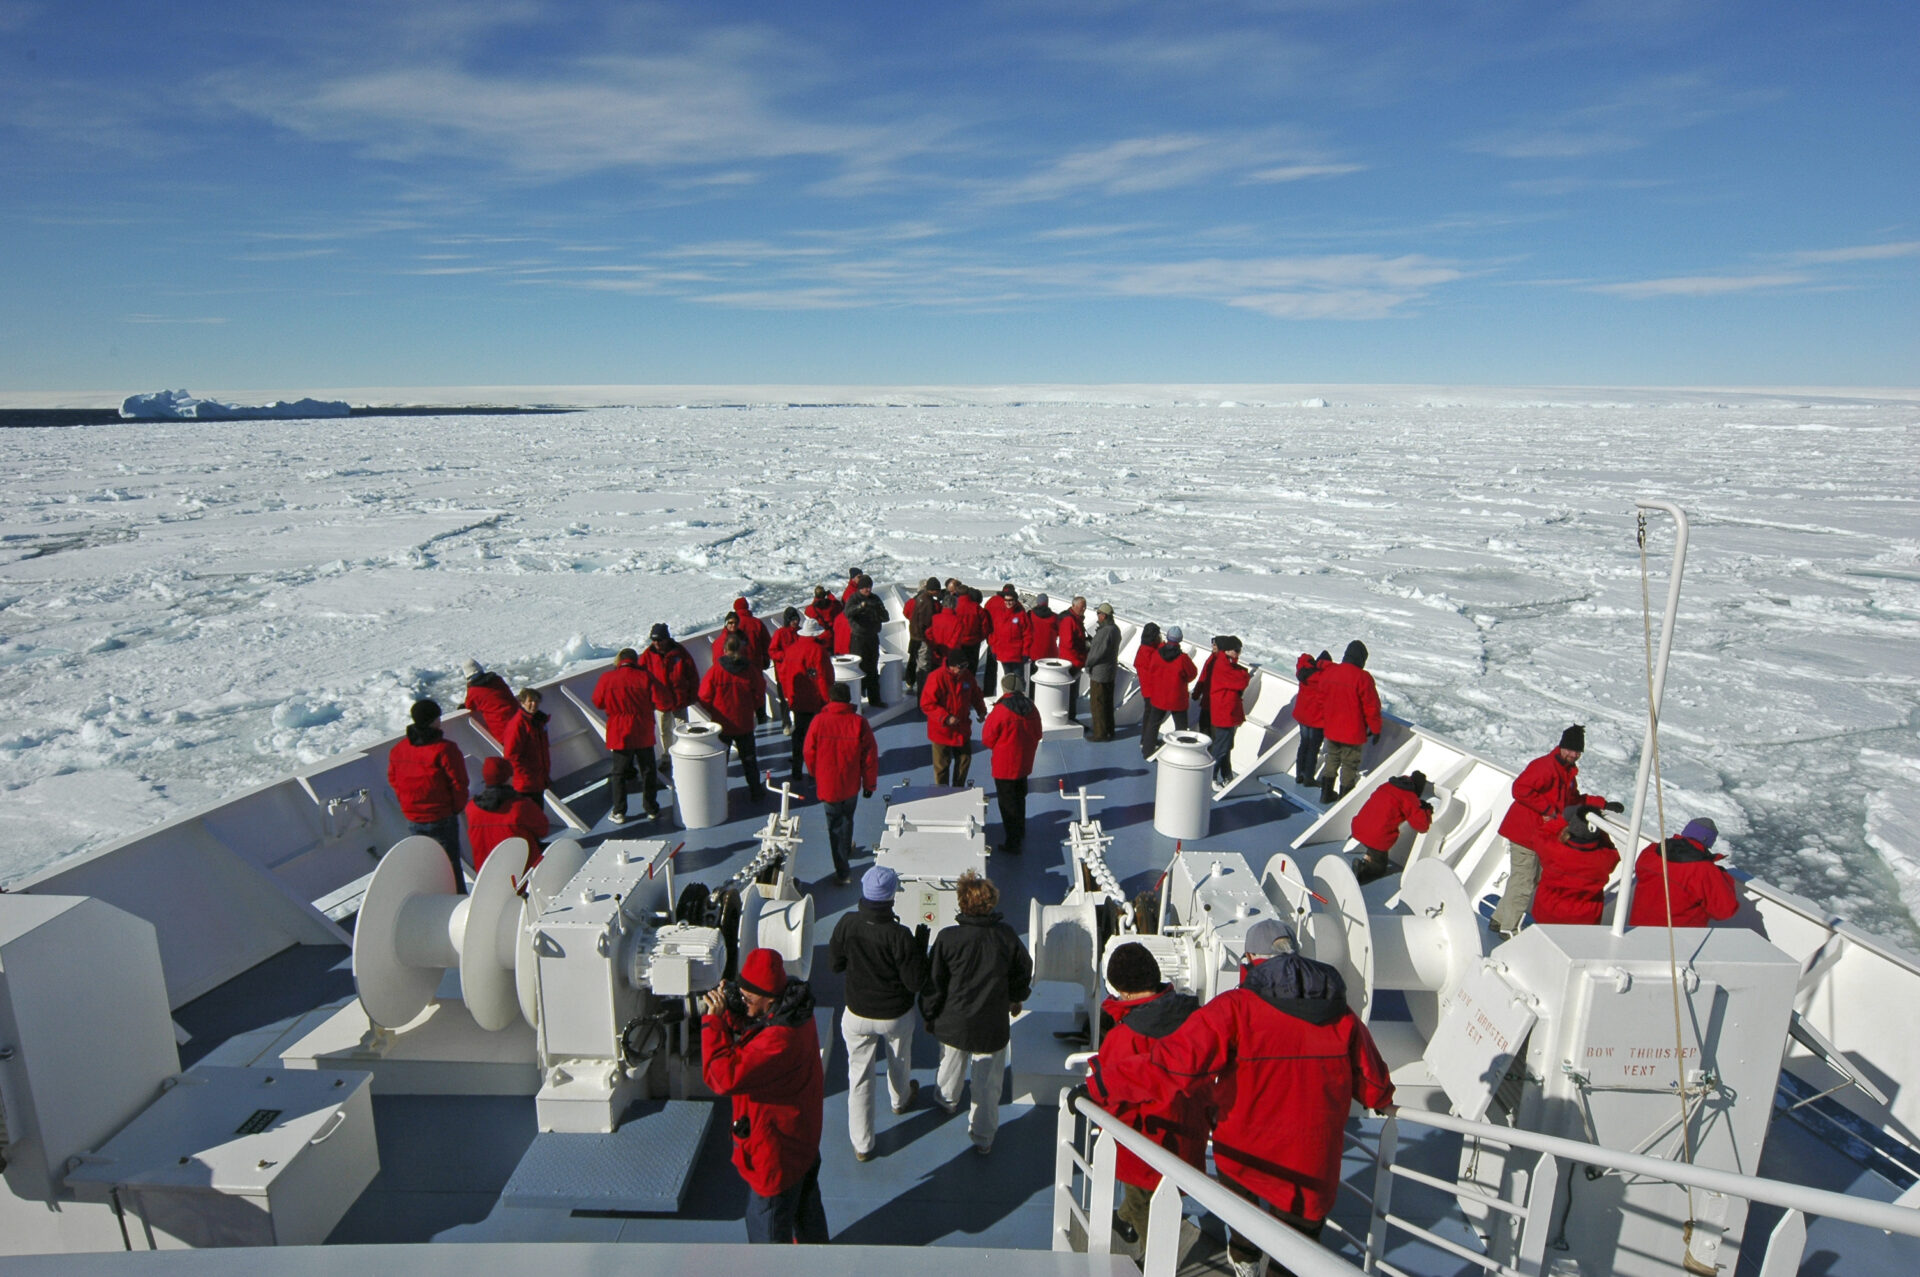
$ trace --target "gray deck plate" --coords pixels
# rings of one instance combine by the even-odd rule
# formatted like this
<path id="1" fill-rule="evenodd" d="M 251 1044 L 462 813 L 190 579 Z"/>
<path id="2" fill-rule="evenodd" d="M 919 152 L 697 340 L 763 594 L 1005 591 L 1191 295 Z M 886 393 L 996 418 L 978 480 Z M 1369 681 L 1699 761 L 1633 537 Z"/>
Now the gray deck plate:
<path id="1" fill-rule="evenodd" d="M 544 1132 L 536 1136 L 521 1159 L 501 1195 L 502 1205 L 551 1209 L 623 1211 L 670 1213 L 679 1210 L 715 1105 L 712 1101 L 666 1101 L 629 1119 L 612 1134 Z"/>

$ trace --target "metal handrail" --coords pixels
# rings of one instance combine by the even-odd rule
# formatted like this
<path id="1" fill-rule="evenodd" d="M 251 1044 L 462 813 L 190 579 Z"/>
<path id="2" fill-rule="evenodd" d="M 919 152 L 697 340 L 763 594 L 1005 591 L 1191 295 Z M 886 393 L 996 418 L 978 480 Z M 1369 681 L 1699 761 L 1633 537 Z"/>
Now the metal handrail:
<path id="1" fill-rule="evenodd" d="M 1177 1187 L 1184 1194 L 1224 1221 L 1248 1242 L 1302 1277 L 1350 1277 L 1363 1271 L 1277 1219 L 1139 1133 L 1083 1096 L 1074 1099 L 1074 1110 Z"/>
<path id="2" fill-rule="evenodd" d="M 1514 1147 L 1548 1154 L 1575 1162 L 1604 1167 L 1757 1202 L 1920 1238 L 1920 1209 L 1870 1201 L 1845 1194 L 1615 1150 L 1576 1140 L 1464 1119 L 1447 1114 L 1401 1107 L 1393 1114 L 1399 1121 L 1486 1139 Z"/>

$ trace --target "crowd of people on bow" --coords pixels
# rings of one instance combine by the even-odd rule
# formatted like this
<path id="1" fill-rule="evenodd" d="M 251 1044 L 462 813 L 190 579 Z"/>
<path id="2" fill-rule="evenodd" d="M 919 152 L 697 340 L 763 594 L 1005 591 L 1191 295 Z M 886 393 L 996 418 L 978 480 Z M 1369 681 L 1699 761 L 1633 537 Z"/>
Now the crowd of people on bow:
<path id="1" fill-rule="evenodd" d="M 1342 1131 L 1352 1099 L 1377 1110 L 1391 1104 L 1392 1084 L 1364 1025 L 1348 1011 L 1340 972 L 1290 949 L 1256 957 L 1240 987 L 1204 1005 L 1171 987 L 1146 947 L 1124 943 L 1108 959 L 1103 1043 L 1087 1088 L 1094 1100 L 1196 1167 L 1211 1141 L 1221 1179 L 1295 1228 L 1316 1236 L 1337 1191 Z M 825 811 L 835 882 L 851 883 L 855 806 L 879 786 L 877 738 L 832 658 L 857 660 L 860 698 L 882 705 L 882 628 L 894 617 L 857 568 L 838 595 L 823 586 L 771 626 L 739 598 L 723 619 L 706 673 L 665 624 L 654 624 L 644 649 L 622 649 L 592 691 L 612 761 L 610 821 L 626 824 L 636 790 L 643 820 L 660 817 L 659 791 L 670 782 L 674 736 L 696 705 L 740 762 L 749 803 L 768 797 L 754 739 L 775 718 L 790 739 L 786 779 L 796 793 L 807 779 Z M 904 1114 L 919 1095 L 908 1069 L 917 1025 L 941 1046 L 934 1103 L 951 1114 L 969 1096 L 968 1137 L 980 1155 L 992 1150 L 1012 1022 L 1032 990 L 1032 958 L 998 909 L 998 888 L 978 874 L 961 879 L 953 925 L 909 930 L 893 909 L 899 878 L 877 864 L 861 878 L 859 904 L 839 920 L 828 948 L 832 970 L 844 975 L 849 1137 L 859 1162 L 876 1156 L 873 1070 L 883 1051 L 892 1111 Z M 929 578 L 904 605 L 907 641 L 902 684 L 924 714 L 936 785 L 967 786 L 977 716 L 997 795 L 1003 853 L 1023 851 L 1027 786 L 1044 727 L 1029 691 L 1041 661 L 1064 662 L 1067 719 L 1077 722 L 1080 681 L 1087 683 L 1090 742 L 1113 741 L 1123 639 L 1111 606 L 1076 597 L 1056 611 L 1044 593 L 1025 600 L 1011 582 L 989 596 L 955 579 Z M 733 1100 L 734 1162 L 750 1189 L 747 1225 L 751 1241 L 826 1241 L 828 1232 L 818 1188 L 824 1087 L 810 991 L 769 948 L 743 954 L 735 981 L 707 997 L 702 1058 L 707 1085 Z M 389 779 L 411 830 L 439 841 L 464 892 L 460 816 L 474 873 L 504 838 L 524 837 L 536 856 L 550 829 L 544 803 L 552 777 L 542 695 L 467 661 L 464 705 L 502 750 L 482 764 L 482 788 L 470 795 L 463 753 L 440 731 L 441 706 L 423 698 L 389 757 Z M 1499 833 L 1508 842 L 1509 876 L 1489 927 L 1511 936 L 1529 913 L 1536 923 L 1599 923 L 1619 852 L 1593 816 L 1622 806 L 1579 789 L 1585 729 L 1576 724 L 1518 775 Z M 1177 625 L 1144 624 L 1130 662 L 1142 697 L 1141 755 L 1151 758 L 1166 727 L 1206 733 L 1218 781 L 1232 781 L 1232 738 L 1245 721 L 1254 674 L 1235 635 L 1217 635 L 1197 666 Z M 1386 730 L 1365 643 L 1354 639 L 1337 662 L 1328 651 L 1298 656 L 1291 716 L 1299 731 L 1293 779 L 1324 804 L 1342 800 L 1359 783 L 1364 749 Z M 1703 926 L 1737 911 L 1733 881 L 1712 851 L 1718 830 L 1704 817 L 1638 856 L 1632 925 Z M 1399 871 L 1391 856 L 1404 831 L 1432 829 L 1434 789 L 1418 770 L 1374 786 L 1351 818 L 1361 882 Z M 1143 1236 L 1156 1172 L 1122 1154 L 1122 1236 Z M 1230 1254 L 1236 1271 L 1252 1272 L 1259 1257 L 1240 1244 Z"/>

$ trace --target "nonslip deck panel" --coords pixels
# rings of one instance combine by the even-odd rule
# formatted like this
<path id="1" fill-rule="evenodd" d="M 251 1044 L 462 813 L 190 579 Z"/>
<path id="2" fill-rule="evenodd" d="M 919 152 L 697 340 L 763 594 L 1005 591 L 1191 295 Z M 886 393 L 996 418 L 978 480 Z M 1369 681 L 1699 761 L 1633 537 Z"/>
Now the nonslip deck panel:
<path id="1" fill-rule="evenodd" d="M 619 1129 L 609 1133 L 542 1132 L 534 1138 L 501 1194 L 501 1206 L 577 1211 L 674 1212 L 682 1207 L 692 1170 L 716 1106 L 706 1101 L 643 1102 L 625 1116 Z"/>

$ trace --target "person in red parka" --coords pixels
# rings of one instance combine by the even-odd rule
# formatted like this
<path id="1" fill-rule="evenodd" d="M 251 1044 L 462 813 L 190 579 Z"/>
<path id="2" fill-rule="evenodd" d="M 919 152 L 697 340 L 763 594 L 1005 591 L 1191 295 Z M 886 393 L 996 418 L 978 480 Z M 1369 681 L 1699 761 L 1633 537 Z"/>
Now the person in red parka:
<path id="1" fill-rule="evenodd" d="M 957 610 L 957 598 L 954 605 L 942 607 L 930 618 L 925 631 L 925 640 L 928 651 L 922 659 L 926 667 L 921 681 L 923 685 L 935 673 L 945 665 L 947 657 L 964 646 L 968 638 L 968 626 Z"/>
<path id="2" fill-rule="evenodd" d="M 770 634 L 765 621 L 754 615 L 745 597 L 737 597 L 732 604 L 732 615 L 738 618 L 739 629 L 749 646 L 749 659 L 763 672 L 770 666 Z"/>
<path id="3" fill-rule="evenodd" d="M 1236 730 L 1246 721 L 1244 694 L 1251 684 L 1251 670 L 1239 664 L 1242 642 L 1237 636 L 1223 635 L 1215 638 L 1215 650 L 1208 663 L 1210 674 L 1203 675 L 1208 712 L 1215 780 L 1223 782 L 1232 780 L 1231 749 Z"/>
<path id="4" fill-rule="evenodd" d="M 981 595 L 977 589 L 962 586 L 956 597 L 952 611 L 956 621 L 956 640 L 949 649 L 964 652 L 968 660 L 970 669 L 977 669 L 980 660 L 981 648 L 991 633 L 991 621 L 988 613 L 981 605 Z"/>
<path id="5" fill-rule="evenodd" d="M 1095 1059 L 1089 1085 L 1120 1102 L 1164 1104 L 1209 1083 L 1218 1114 L 1212 1135 L 1215 1164 L 1223 1183 L 1309 1237 L 1318 1237 L 1339 1189 L 1344 1130 L 1352 1101 L 1378 1111 L 1392 1105 L 1394 1091 L 1389 1072 L 1364 1024 L 1347 1007 L 1345 984 L 1337 968 L 1300 956 L 1289 948 L 1254 967 L 1241 985 L 1214 998 L 1142 1055 Z M 1236 1236 L 1229 1247 L 1238 1272 L 1254 1272 L 1258 1254 Z"/>
<path id="6" fill-rule="evenodd" d="M 496 744 L 503 742 L 507 729 L 520 711 L 507 681 L 498 674 L 483 670 L 476 661 L 469 659 L 462 666 L 467 679 L 466 692 L 462 707 L 478 718 Z"/>
<path id="7" fill-rule="evenodd" d="M 702 1080 L 714 1094 L 732 1097 L 733 1163 L 750 1192 L 745 1220 L 749 1243 L 826 1243 L 830 1237 L 818 1186 L 824 1102 L 824 1077 L 814 1020 L 814 997 L 806 981 L 787 976 L 782 958 L 772 949 L 756 948 L 743 957 L 737 979 L 704 995 Z"/>
<path id="8" fill-rule="evenodd" d="M 1198 997 L 1172 990 L 1151 951 L 1137 941 L 1116 946 L 1106 960 L 1106 983 L 1115 995 L 1103 1001 L 1099 1058 L 1109 1067 L 1117 1059 L 1148 1055 L 1154 1043 L 1180 1028 L 1200 1005 Z M 1117 1102 L 1090 1079 L 1088 1096 L 1134 1129 L 1196 1168 L 1203 1169 L 1210 1124 L 1211 1088 L 1204 1085 L 1180 1091 L 1159 1102 Z M 1116 1152 L 1115 1177 L 1124 1187 L 1122 1204 L 1116 1212 L 1125 1239 L 1131 1243 L 1146 1238 L 1150 1196 L 1162 1177 L 1137 1156 L 1122 1148 Z"/>
<path id="9" fill-rule="evenodd" d="M 1710 851 L 1717 839 L 1717 825 L 1705 816 L 1688 823 L 1680 834 L 1667 839 L 1664 867 L 1659 842 L 1649 843 L 1636 859 L 1634 896 L 1629 918 L 1631 926 L 1663 926 L 1669 923 L 1667 900 L 1671 899 L 1671 925 L 1675 927 L 1703 927 L 1734 916 L 1741 905 L 1732 876 L 1718 862 L 1723 858 Z"/>
<path id="10" fill-rule="evenodd" d="M 820 640 L 824 632 L 818 622 L 809 616 L 798 630 L 795 640 L 783 649 L 777 670 L 782 695 L 792 716 L 792 730 L 789 757 L 789 781 L 797 786 L 802 773 L 806 740 L 815 717 L 827 705 L 829 689 L 836 683 L 829 657 Z"/>
<path id="11" fill-rule="evenodd" d="M 1425 797 L 1427 778 L 1423 772 L 1415 771 L 1407 775 L 1394 777 L 1371 793 L 1351 823 L 1351 833 L 1364 852 L 1353 864 L 1356 879 L 1363 884 L 1398 871 L 1388 855 L 1399 838 L 1402 824 L 1408 825 L 1418 833 L 1431 829 L 1433 809 Z"/>
<path id="12" fill-rule="evenodd" d="M 1537 924 L 1599 924 L 1603 916 L 1605 888 L 1621 857 L 1607 833 L 1589 824 L 1591 809 L 1578 803 L 1565 809 L 1564 824 L 1556 841 L 1540 845 L 1541 874 L 1531 911 Z"/>
<path id="13" fill-rule="evenodd" d="M 1034 621 L 1016 594 L 1011 596 L 994 596 L 985 610 L 990 618 L 989 653 L 982 676 L 983 686 L 998 686 L 1002 678 L 1013 674 L 1024 687 L 1028 647 Z"/>
<path id="14" fill-rule="evenodd" d="M 1058 657 L 1058 615 L 1052 610 L 1048 596 L 1042 593 L 1037 595 L 1029 611 L 1030 623 L 1026 654 L 1029 663 Z"/>
<path id="15" fill-rule="evenodd" d="M 1357 783 L 1364 745 L 1378 739 L 1384 727 L 1375 679 L 1365 668 L 1369 654 L 1365 644 L 1356 638 L 1348 644 L 1340 663 L 1316 673 L 1326 757 L 1320 778 L 1322 802 L 1329 803 L 1351 791 Z"/>
<path id="16" fill-rule="evenodd" d="M 1141 745 L 1143 756 L 1149 758 L 1159 749 L 1162 726 L 1170 716 L 1177 730 L 1185 730 L 1188 723 L 1189 687 L 1197 675 L 1197 668 L 1180 643 L 1183 636 L 1180 626 L 1167 626 L 1164 640 L 1154 649 L 1144 641 L 1135 654 L 1135 666 L 1145 704 L 1143 713 Z"/>
<path id="17" fill-rule="evenodd" d="M 433 699 L 415 700 L 410 710 L 410 724 L 403 739 L 394 745 L 389 754 L 387 776 L 411 833 L 431 837 L 442 846 L 452 863 L 457 891 L 466 892 L 459 851 L 459 814 L 464 804 L 469 779 L 461 749 L 445 738 L 440 728 L 441 708 Z"/>
<path id="18" fill-rule="evenodd" d="M 524 687 L 518 694 L 519 714 L 508 727 L 502 745 L 504 753 L 513 768 L 513 783 L 516 791 L 538 802 L 544 802 L 544 794 L 551 781 L 550 745 L 546 727 L 550 715 L 540 709 L 544 695 L 536 687 Z"/>
<path id="19" fill-rule="evenodd" d="M 1004 675 L 1001 695 L 983 723 L 982 743 L 991 750 L 991 766 L 1003 831 L 1002 851 L 1015 855 L 1023 853 L 1029 779 L 1043 731 L 1040 716 L 1032 701 L 1021 691 L 1018 675 Z"/>
<path id="20" fill-rule="evenodd" d="M 749 801 L 759 803 L 768 793 L 758 769 L 755 738 L 755 705 L 763 700 L 764 682 L 749 660 L 745 641 L 736 637 L 719 660 L 708 670 L 699 687 L 698 704 L 719 725 L 721 740 L 733 748 L 740 761 Z"/>
<path id="21" fill-rule="evenodd" d="M 1324 737 L 1324 719 L 1322 686 L 1317 679 L 1318 673 L 1332 667 L 1334 663 L 1329 652 L 1323 650 L 1317 658 L 1303 652 L 1296 663 L 1296 681 L 1298 685 L 1292 711 L 1294 719 L 1300 730 L 1295 763 L 1295 780 L 1302 787 L 1316 784 L 1320 752 Z"/>
<path id="22" fill-rule="evenodd" d="M 920 698 L 932 750 L 935 785 L 965 788 L 970 767 L 971 722 L 973 714 L 986 715 L 986 705 L 973 675 L 972 662 L 964 648 L 949 653 L 945 664 L 927 679 Z"/>
<path id="23" fill-rule="evenodd" d="M 1540 848 L 1558 846 L 1566 808 L 1576 805 L 1619 812 L 1623 807 L 1596 795 L 1581 795 L 1578 786 L 1578 762 L 1585 748 L 1584 726 L 1576 724 L 1566 728 L 1555 750 L 1530 762 L 1512 784 L 1513 801 L 1498 830 L 1509 843 L 1509 875 L 1503 894 L 1488 925 L 1497 934 L 1511 936 L 1532 904 L 1540 876 Z"/>
<path id="24" fill-rule="evenodd" d="M 637 650 L 625 647 L 618 652 L 614 668 L 599 677 L 592 694 L 592 703 L 606 714 L 605 739 L 614 760 L 609 780 L 610 820 L 621 825 L 628 819 L 628 783 L 637 774 L 640 779 L 644 813 L 650 820 L 661 813 L 656 796 L 659 787 L 654 750 L 656 735 L 653 681 L 641 667 Z"/>
<path id="25" fill-rule="evenodd" d="M 1087 601 L 1083 596 L 1074 596 L 1068 609 L 1058 617 L 1056 641 L 1057 655 L 1072 665 L 1073 680 L 1068 686 L 1066 717 L 1069 722 L 1076 722 L 1080 680 L 1084 670 L 1090 643 L 1085 624 Z"/>
<path id="26" fill-rule="evenodd" d="M 483 788 L 472 797 L 466 808 L 467 833 L 474 871 L 478 874 L 491 852 L 504 840 L 516 837 L 524 839 L 529 847 L 528 871 L 538 863 L 543 853 L 542 841 L 551 829 L 548 818 L 539 804 L 516 793 L 511 786 L 511 767 L 504 758 L 490 757 L 482 765 Z"/>
<path id="27" fill-rule="evenodd" d="M 836 598 L 822 585 L 815 585 L 812 599 L 804 609 L 805 615 L 811 617 L 821 625 L 823 632 L 830 630 L 834 620 L 843 608 L 840 600 Z"/>
<path id="28" fill-rule="evenodd" d="M 669 627 L 663 622 L 651 626 L 648 645 L 642 654 L 642 667 L 652 680 L 656 714 L 656 749 L 659 760 L 658 769 L 661 776 L 672 776 L 671 750 L 676 721 L 685 723 L 688 709 L 698 697 L 699 675 L 694 660 L 685 647 L 672 638 Z"/>
<path id="29" fill-rule="evenodd" d="M 851 689 L 846 683 L 834 683 L 824 710 L 812 720 L 805 746 L 805 765 L 815 781 L 816 793 L 825 810 L 829 846 L 838 886 L 849 884 L 855 814 L 859 796 L 871 798 L 878 784 L 878 749 L 872 727 L 853 706 Z"/>
<path id="30" fill-rule="evenodd" d="M 843 607 L 852 599 L 859 589 L 859 579 L 864 573 L 862 568 L 854 567 L 849 570 L 849 578 L 839 600 Z"/>
<path id="31" fill-rule="evenodd" d="M 789 704 L 779 681 L 779 670 L 782 658 L 789 647 L 798 640 L 802 615 L 797 608 L 789 606 L 784 609 L 780 625 L 769 634 L 767 670 L 771 670 L 774 679 L 773 698 L 783 732 L 791 734 L 792 722 Z"/>

